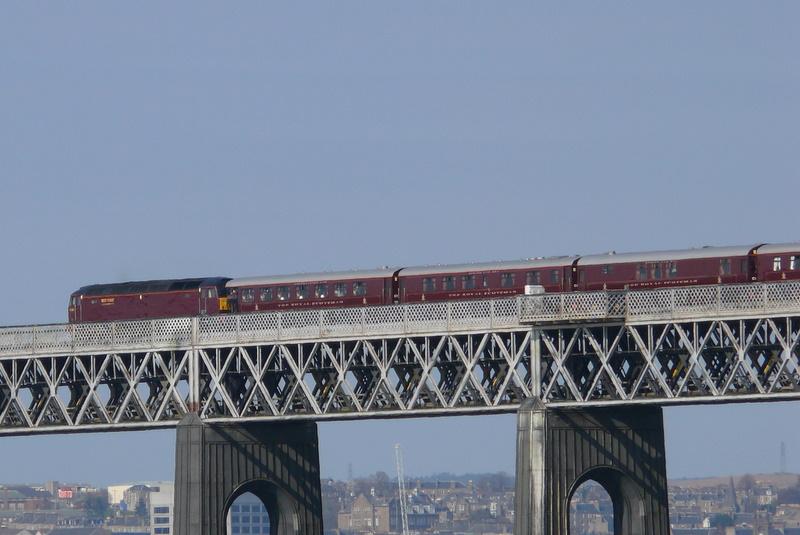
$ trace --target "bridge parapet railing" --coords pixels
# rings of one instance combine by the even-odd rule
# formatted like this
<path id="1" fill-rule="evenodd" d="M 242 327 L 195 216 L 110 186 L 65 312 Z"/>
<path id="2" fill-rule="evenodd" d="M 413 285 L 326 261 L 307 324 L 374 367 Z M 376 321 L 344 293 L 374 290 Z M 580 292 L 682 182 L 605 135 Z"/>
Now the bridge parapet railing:
<path id="1" fill-rule="evenodd" d="M 516 328 L 526 324 L 586 321 L 615 321 L 640 322 L 788 313 L 800 313 L 800 281 L 704 286 L 633 291 L 605 291 L 550 294 L 480 301 L 442 302 L 345 309 L 299 310 L 247 314 L 102 323 L 63 324 L 0 328 L 0 356 L 54 355 L 79 352 L 163 350 L 231 344 L 371 336 L 385 336 Z"/>
<path id="2" fill-rule="evenodd" d="M 310 310 L 258 313 L 234 316 L 214 316 L 198 318 L 197 345 L 217 345 L 231 343 L 262 342 L 369 336 L 413 335 L 438 332 L 492 329 L 519 326 L 519 303 L 516 298 L 487 301 L 444 302 L 359 308 Z"/>
<path id="3" fill-rule="evenodd" d="M 525 296 L 520 298 L 520 321 L 524 323 L 571 321 L 583 321 L 615 319 L 623 319 L 625 315 L 625 291 L 597 291 L 595 292 L 583 292 L 556 294 L 543 294 L 532 296 Z"/>
<path id="4" fill-rule="evenodd" d="M 702 286 L 636 291 L 631 291 L 626 294 L 626 309 L 625 320 L 630 321 L 653 321 L 708 318 L 748 315 L 791 313 L 800 312 L 800 281 L 785 282 Z"/>

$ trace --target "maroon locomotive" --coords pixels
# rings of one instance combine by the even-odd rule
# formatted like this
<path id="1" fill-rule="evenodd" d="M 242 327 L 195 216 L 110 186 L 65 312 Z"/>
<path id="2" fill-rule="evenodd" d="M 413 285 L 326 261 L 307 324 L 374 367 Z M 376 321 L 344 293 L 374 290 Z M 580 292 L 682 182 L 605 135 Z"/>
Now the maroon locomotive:
<path id="1" fill-rule="evenodd" d="M 418 267 L 388 268 L 366 271 L 336 272 L 232 279 L 219 277 L 212 278 L 148 281 L 86 286 L 73 293 L 70 298 L 69 321 L 74 323 L 208 315 L 329 307 L 355 307 L 424 302 L 481 299 L 519 295 L 529 286 L 547 293 L 649 288 L 773 281 L 800 279 L 800 243 L 754 245 L 737 247 L 708 247 L 687 250 L 526 259 L 518 261 Z"/>
<path id="2" fill-rule="evenodd" d="M 231 279 L 218 277 L 169 280 L 142 281 L 84 286 L 71 295 L 68 311 L 70 323 L 193 316 L 202 315 L 213 315 L 229 311 L 225 297 L 228 293 L 225 284 Z"/>

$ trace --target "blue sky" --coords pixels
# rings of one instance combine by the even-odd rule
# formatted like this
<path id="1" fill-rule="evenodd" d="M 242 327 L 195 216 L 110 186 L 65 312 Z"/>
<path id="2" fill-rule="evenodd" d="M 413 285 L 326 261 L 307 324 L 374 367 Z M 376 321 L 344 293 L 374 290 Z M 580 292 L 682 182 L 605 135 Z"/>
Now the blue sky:
<path id="1" fill-rule="evenodd" d="M 790 2 L 619 3 L 443 2 L 216 3 L 205 2 L 135 5 L 82 2 L 51 4 L 6 1 L 0 17 L 0 187 L 4 293 L 0 325 L 64 321 L 68 294 L 83 283 L 198 275 L 249 275 L 596 252 L 798 240 L 800 37 L 796 29 L 800 5 Z M 498 417 L 322 424 L 323 473 L 341 478 L 352 461 L 356 474 L 392 469 L 392 443 L 403 442 L 408 472 L 513 470 L 514 418 Z M 796 417 L 796 404 L 671 409 L 667 411 L 669 470 L 674 477 L 744 471 L 777 471 L 780 440 L 787 442 L 791 469 L 799 471 L 800 431 L 783 423 Z M 19 460 L 3 467 L 0 480 L 80 479 L 101 482 L 171 476 L 173 433 L 166 432 L 1 439 L 0 456 Z"/>

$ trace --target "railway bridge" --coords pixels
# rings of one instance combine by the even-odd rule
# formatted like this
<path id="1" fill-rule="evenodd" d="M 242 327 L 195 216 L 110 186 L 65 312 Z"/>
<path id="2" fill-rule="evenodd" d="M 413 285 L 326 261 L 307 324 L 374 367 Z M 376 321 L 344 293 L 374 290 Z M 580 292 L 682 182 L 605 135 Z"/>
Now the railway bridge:
<path id="1" fill-rule="evenodd" d="M 517 413 L 516 535 L 567 535 L 570 495 L 588 478 L 602 484 L 614 501 L 615 535 L 668 535 L 663 405 L 779 400 L 800 398 L 800 281 L 629 291 L 538 295 L 483 301 L 414 304 L 363 308 L 311 310 L 108 323 L 45 325 L 0 328 L 0 435 L 177 427 L 175 530 L 178 535 L 224 534 L 227 510 L 238 495 L 253 491 L 267 506 L 275 535 L 318 535 L 322 532 L 317 421 L 509 412 Z"/>

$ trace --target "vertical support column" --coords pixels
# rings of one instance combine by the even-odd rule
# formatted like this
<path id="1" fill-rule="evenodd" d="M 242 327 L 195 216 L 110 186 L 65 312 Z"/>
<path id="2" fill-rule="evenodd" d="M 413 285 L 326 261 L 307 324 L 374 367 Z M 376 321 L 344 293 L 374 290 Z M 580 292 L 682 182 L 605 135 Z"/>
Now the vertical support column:
<path id="1" fill-rule="evenodd" d="M 514 535 L 545 535 L 545 510 L 546 502 L 545 493 L 546 413 L 546 408 L 539 398 L 524 401 L 518 412 L 517 428 L 516 478 L 515 501 Z M 535 357 L 532 361 L 532 366 L 536 366 Z"/>
<path id="2" fill-rule="evenodd" d="M 226 518 L 229 507 L 239 495 L 250 492 L 259 497 L 267 508 L 274 535 L 322 535 L 322 514 L 317 427 L 314 422 L 265 424 L 253 423 L 225 424 L 206 424 L 195 414 L 189 414 L 179 424 L 177 433 L 174 526 L 175 535 L 226 535 Z"/>
<path id="3" fill-rule="evenodd" d="M 198 347 L 199 343 L 199 318 L 195 317 L 191 319 L 191 343 L 189 351 L 188 376 L 189 391 L 188 402 L 188 408 L 189 412 L 200 414 L 200 380 L 199 382 L 200 368 L 199 364 L 200 356 Z"/>
<path id="4" fill-rule="evenodd" d="M 518 414 L 518 427 L 515 511 L 515 535 L 569 535 L 569 506 L 573 493 L 585 481 L 594 480 L 605 488 L 614 504 L 614 535 L 669 535 L 669 526 L 663 420 L 660 407 L 631 407 L 550 409 L 537 398 L 523 402 Z"/>
<path id="5" fill-rule="evenodd" d="M 542 382 L 541 349 L 541 330 L 536 328 L 532 328 L 530 333 L 531 355 L 531 367 L 532 389 L 531 393 L 533 398 L 541 400 L 542 398 Z"/>

